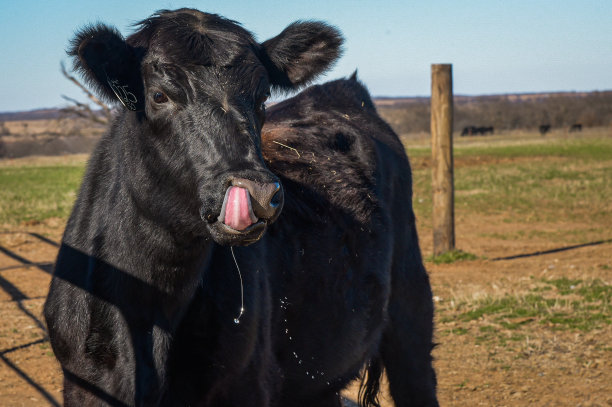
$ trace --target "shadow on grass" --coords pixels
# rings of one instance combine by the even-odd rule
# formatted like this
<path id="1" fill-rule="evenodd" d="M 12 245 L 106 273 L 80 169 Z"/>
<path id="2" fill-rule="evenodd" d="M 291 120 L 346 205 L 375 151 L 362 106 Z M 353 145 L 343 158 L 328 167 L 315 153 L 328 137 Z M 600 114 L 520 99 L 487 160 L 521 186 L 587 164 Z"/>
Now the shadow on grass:
<path id="1" fill-rule="evenodd" d="M 493 261 L 511 260 L 520 258 L 533 257 L 548 254 L 571 250 L 580 248 L 585 247 L 594 246 L 608 243 L 612 243 L 612 239 L 606 239 L 608 240 L 603 240 L 592 242 L 576 245 L 562 247 L 548 250 L 544 251 L 538 251 L 530 253 L 524 254 L 514 255 L 505 257 L 501 257 L 490 259 Z"/>

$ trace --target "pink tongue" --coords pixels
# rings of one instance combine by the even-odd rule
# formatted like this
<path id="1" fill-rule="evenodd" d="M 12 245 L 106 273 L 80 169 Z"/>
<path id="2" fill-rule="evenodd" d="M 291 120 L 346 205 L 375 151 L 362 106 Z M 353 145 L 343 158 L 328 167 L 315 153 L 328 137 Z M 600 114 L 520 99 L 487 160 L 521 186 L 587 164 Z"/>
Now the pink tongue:
<path id="1" fill-rule="evenodd" d="M 248 191 L 243 188 L 232 186 L 229 193 L 226 205 L 224 223 L 235 230 L 243 230 L 253 223 L 250 216 Z"/>

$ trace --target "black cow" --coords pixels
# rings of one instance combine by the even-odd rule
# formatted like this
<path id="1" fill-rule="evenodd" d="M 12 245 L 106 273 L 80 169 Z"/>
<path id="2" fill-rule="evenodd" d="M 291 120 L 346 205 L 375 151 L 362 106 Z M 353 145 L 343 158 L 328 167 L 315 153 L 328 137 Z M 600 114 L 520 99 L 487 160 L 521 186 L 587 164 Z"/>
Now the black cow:
<path id="1" fill-rule="evenodd" d="M 569 132 L 581 132 L 582 130 L 582 124 L 578 123 L 574 123 L 576 124 L 572 124 L 569 129 Z"/>
<path id="2" fill-rule="evenodd" d="M 551 127 L 551 125 L 549 124 L 539 125 L 539 131 L 541 135 L 544 135 L 550 131 Z"/>
<path id="3" fill-rule="evenodd" d="M 494 133 L 494 127 L 490 126 L 488 127 L 480 126 L 482 127 L 470 126 L 466 126 L 468 127 L 464 127 L 461 133 L 461 136 L 483 135 L 492 134 Z"/>
<path id="4" fill-rule="evenodd" d="M 464 127 L 461 133 L 461 137 L 474 135 L 476 133 L 477 129 L 477 127 L 473 126 L 467 126 L 465 127 Z"/>
<path id="5" fill-rule="evenodd" d="M 396 405 L 437 405 L 434 373 L 431 362 L 433 308 L 428 277 L 422 263 L 411 202 L 411 172 L 404 150 L 393 130 L 380 119 L 365 88 L 354 77 L 313 87 L 269 110 L 266 127 L 264 102 L 271 89 L 290 90 L 301 86 L 329 67 L 340 54 L 341 34 L 321 22 L 294 23 L 277 36 L 259 45 L 240 25 L 215 15 L 185 9 L 161 12 L 141 22 L 137 31 L 125 40 L 115 29 L 100 24 L 78 32 L 71 49 L 77 68 L 104 99 L 117 99 L 125 106 L 95 150 L 65 232 L 44 312 L 52 345 L 64 373 L 64 402 L 66 406 L 341 406 L 338 392 L 365 369 L 368 374 L 362 389 L 362 405 L 375 405 L 380 376 L 385 368 Z"/>
<path id="6" fill-rule="evenodd" d="M 478 128 L 478 132 L 484 136 L 484 135 L 491 134 L 491 135 L 494 134 L 494 127 L 492 126 L 483 126 L 485 127 L 480 127 Z"/>

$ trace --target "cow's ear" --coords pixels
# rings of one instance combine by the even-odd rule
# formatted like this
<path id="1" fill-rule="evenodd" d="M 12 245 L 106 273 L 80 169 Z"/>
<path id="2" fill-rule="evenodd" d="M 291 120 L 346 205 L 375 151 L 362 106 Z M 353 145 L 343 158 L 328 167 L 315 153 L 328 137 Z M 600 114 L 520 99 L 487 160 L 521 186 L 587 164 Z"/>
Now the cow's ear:
<path id="1" fill-rule="evenodd" d="M 68 53 L 73 59 L 74 69 L 80 72 L 83 77 L 97 95 L 107 102 L 121 102 L 126 108 L 136 111 L 144 109 L 143 85 L 140 70 L 140 59 L 138 50 L 128 45 L 116 28 L 101 24 L 92 26 L 88 26 L 79 31 L 71 42 Z"/>
<path id="2" fill-rule="evenodd" d="M 304 85 L 313 80 L 317 76 L 329 69 L 342 53 L 341 47 L 343 39 L 338 30 L 322 22 L 298 22 L 291 24 L 277 36 L 266 41 L 262 45 L 265 52 L 267 66 L 272 85 L 285 90 L 294 89 Z"/>

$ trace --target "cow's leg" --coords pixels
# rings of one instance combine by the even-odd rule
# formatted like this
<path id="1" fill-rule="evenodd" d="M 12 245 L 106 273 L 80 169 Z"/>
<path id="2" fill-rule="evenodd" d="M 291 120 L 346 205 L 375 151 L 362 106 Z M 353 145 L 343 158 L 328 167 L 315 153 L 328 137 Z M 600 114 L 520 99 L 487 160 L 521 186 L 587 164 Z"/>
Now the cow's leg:
<path id="1" fill-rule="evenodd" d="M 155 326 L 144 330 L 130 329 L 130 335 L 117 335 L 111 340 L 115 343 L 125 342 L 124 346 L 106 347 L 90 334 L 85 342 L 85 352 L 73 355 L 63 366 L 64 378 L 64 406 L 125 406 L 134 404 L 140 406 L 157 406 L 165 386 L 165 375 L 166 353 L 154 350 L 168 349 L 168 335 Z M 116 333 L 123 332 L 119 326 Z M 134 364 L 130 363 L 133 358 Z"/>
<path id="2" fill-rule="evenodd" d="M 389 324 L 385 331 L 381 345 L 381 356 L 388 376 L 390 391 L 397 407 L 418 406 L 437 406 L 435 373 L 432 364 L 433 304 L 429 279 L 423 265 L 414 230 L 410 240 L 415 243 L 411 248 L 399 254 L 394 262 L 392 274 L 392 291 L 388 308 Z"/>
<path id="3" fill-rule="evenodd" d="M 152 325 L 145 329 L 131 329 L 131 338 L 133 349 L 135 364 L 135 399 L 136 405 L 147 406 L 154 406 L 158 405 L 163 393 L 166 389 L 166 375 L 168 351 L 170 347 L 171 341 L 170 337 L 171 333 L 156 325 Z"/>
<path id="4" fill-rule="evenodd" d="M 101 399 L 95 394 L 97 390 L 99 393 L 106 394 L 88 382 L 83 380 L 64 369 L 64 386 L 63 390 L 64 400 L 63 405 L 67 407 L 86 406 L 99 406 L 104 405 Z M 117 405 L 121 405 L 120 401 L 115 400 Z"/>

